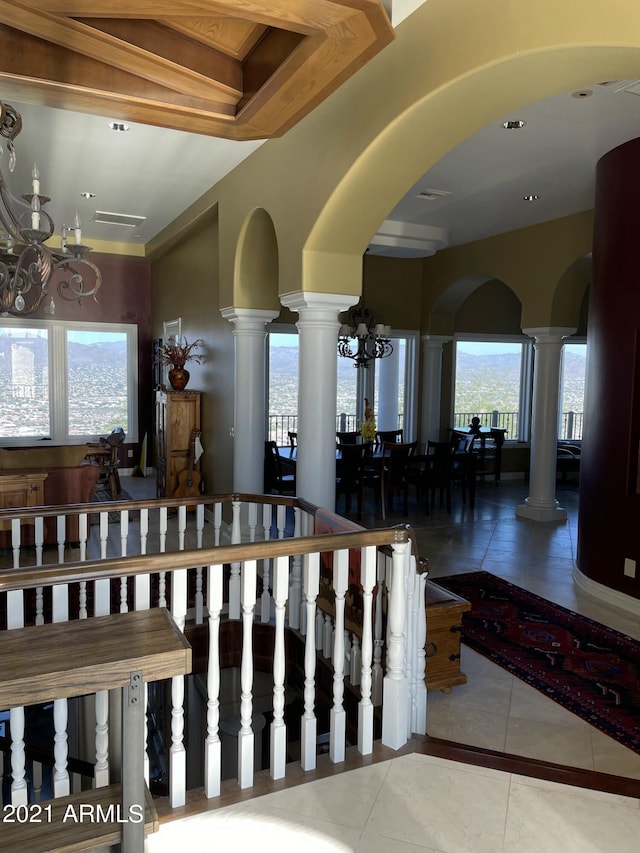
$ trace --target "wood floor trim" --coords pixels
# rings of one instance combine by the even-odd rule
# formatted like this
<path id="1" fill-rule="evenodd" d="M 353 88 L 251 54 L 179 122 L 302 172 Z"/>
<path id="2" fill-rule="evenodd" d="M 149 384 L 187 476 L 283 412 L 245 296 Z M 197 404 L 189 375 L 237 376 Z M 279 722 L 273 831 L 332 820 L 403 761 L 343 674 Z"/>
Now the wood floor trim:
<path id="1" fill-rule="evenodd" d="M 570 767 L 549 762 L 457 743 L 437 738 L 426 736 L 420 743 L 416 744 L 415 752 L 471 765 L 485 767 L 510 773 L 573 786 L 640 799 L 640 780 L 578 768 Z"/>

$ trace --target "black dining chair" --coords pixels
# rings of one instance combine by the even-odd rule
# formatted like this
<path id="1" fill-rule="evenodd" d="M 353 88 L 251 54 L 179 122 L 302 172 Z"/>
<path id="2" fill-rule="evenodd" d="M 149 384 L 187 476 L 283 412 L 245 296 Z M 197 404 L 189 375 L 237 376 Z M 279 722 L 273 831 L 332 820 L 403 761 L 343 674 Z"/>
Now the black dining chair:
<path id="1" fill-rule="evenodd" d="M 357 444 L 361 438 L 361 433 L 357 431 L 336 431 L 336 441 L 338 445 L 345 444 Z"/>
<path id="2" fill-rule="evenodd" d="M 459 483 L 462 501 L 465 505 L 468 487 L 471 494 L 471 503 L 473 507 L 475 490 L 475 474 L 477 466 L 477 459 L 474 449 L 474 444 L 476 436 L 472 433 L 461 433 L 454 430 L 451 435 L 450 446 L 452 456 L 451 475 L 451 483 Z"/>
<path id="3" fill-rule="evenodd" d="M 404 443 L 404 438 L 403 429 L 398 429 L 396 430 L 380 431 L 376 432 L 376 444 L 379 448 L 385 443 Z"/>
<path id="4" fill-rule="evenodd" d="M 425 464 L 422 474 L 422 482 L 421 487 L 424 493 L 425 509 L 426 514 L 430 514 L 430 507 L 434 506 L 436 491 L 439 491 L 440 506 L 446 498 L 446 506 L 447 512 L 451 513 L 451 488 L 453 457 L 452 446 L 450 442 L 437 442 L 429 441 L 427 443 Z"/>
<path id="5" fill-rule="evenodd" d="M 388 509 L 392 512 L 394 497 L 401 493 L 403 498 L 403 515 L 408 516 L 408 498 L 409 484 L 408 473 L 411 457 L 415 452 L 418 442 L 402 443 L 385 442 L 382 446 L 381 467 L 381 489 L 382 519 L 386 518 L 385 508 L 388 501 Z"/>
<path id="6" fill-rule="evenodd" d="M 345 514 L 351 514 L 351 500 L 353 495 L 357 495 L 357 511 L 358 519 L 362 518 L 362 511 L 364 496 L 364 483 L 365 465 L 368 459 L 369 444 L 339 444 L 336 462 L 336 501 L 340 496 L 344 496 L 345 508 Z"/>
<path id="7" fill-rule="evenodd" d="M 265 441 L 265 447 L 264 470 L 264 488 L 265 494 L 276 492 L 281 495 L 286 494 L 295 494 L 296 488 L 295 477 L 295 473 L 285 473 L 282 460 L 277 443 L 274 441 Z"/>
<path id="8" fill-rule="evenodd" d="M 288 431 L 288 436 L 289 444 L 292 450 L 297 446 L 297 441 L 298 435 L 297 431 Z"/>

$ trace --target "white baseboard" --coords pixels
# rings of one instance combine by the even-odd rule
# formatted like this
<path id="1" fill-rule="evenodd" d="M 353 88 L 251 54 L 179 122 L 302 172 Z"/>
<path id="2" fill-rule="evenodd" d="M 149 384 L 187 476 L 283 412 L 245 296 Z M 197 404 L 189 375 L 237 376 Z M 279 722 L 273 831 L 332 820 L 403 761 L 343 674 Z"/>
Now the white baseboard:
<path id="1" fill-rule="evenodd" d="M 615 607 L 626 611 L 632 613 L 637 616 L 640 615 L 640 600 L 599 583 L 589 578 L 581 572 L 577 566 L 574 566 L 572 575 L 575 583 L 581 590 L 596 599 L 600 603 Z"/>

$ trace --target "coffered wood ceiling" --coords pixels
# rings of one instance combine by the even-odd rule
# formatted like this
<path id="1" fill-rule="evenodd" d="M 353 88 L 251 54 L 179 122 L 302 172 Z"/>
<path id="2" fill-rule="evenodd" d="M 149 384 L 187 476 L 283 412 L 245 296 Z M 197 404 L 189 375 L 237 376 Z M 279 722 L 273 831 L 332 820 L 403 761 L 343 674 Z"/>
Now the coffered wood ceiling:
<path id="1" fill-rule="evenodd" d="M 36 0 L 32 2 L 0 1 L 0 86 L 21 101 L 99 115 L 114 115 L 127 120 L 235 140 L 263 139 L 282 135 L 393 39 L 393 30 L 380 0 L 153 0 Z"/>

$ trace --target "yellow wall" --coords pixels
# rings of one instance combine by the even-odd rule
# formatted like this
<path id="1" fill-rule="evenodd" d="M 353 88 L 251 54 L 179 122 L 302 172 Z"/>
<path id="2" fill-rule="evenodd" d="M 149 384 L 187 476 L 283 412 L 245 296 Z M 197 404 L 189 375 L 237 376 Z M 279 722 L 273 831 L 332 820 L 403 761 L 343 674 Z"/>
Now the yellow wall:
<path id="1" fill-rule="evenodd" d="M 234 343 L 230 324 L 219 315 L 218 249 L 218 230 L 217 217 L 214 211 L 203 220 L 180 242 L 152 263 L 153 334 L 155 338 L 163 337 L 163 322 L 182 318 L 182 335 L 190 341 L 200 338 L 205 342 L 202 352 L 204 359 L 201 365 L 191 363 L 187 366 L 191 374 L 188 389 L 203 391 L 202 406 L 203 445 L 205 452 L 201 461 L 205 490 L 209 493 L 223 493 L 232 491 L 233 461 L 233 446 L 229 431 L 234 422 Z"/>

